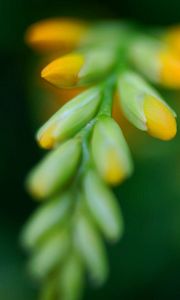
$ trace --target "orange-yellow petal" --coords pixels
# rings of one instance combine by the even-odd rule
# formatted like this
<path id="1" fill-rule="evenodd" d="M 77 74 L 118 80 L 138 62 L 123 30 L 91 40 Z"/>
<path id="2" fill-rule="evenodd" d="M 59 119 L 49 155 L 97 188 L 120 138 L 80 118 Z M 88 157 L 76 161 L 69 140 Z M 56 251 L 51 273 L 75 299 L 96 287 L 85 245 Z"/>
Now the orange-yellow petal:
<path id="1" fill-rule="evenodd" d="M 25 39 L 28 45 L 37 50 L 43 52 L 54 51 L 63 49 L 66 50 L 70 50 L 76 46 L 77 46 L 83 36 L 84 36 L 87 29 L 87 25 L 83 22 L 71 19 L 60 19 L 49 19 L 37 22 L 29 27 L 25 36 Z"/>
<path id="2" fill-rule="evenodd" d="M 180 57 L 177 56 L 177 55 L 170 51 L 165 51 L 160 53 L 160 61 L 161 65 L 160 76 L 160 80 L 163 85 L 173 88 L 180 88 Z"/>
<path id="3" fill-rule="evenodd" d="M 53 85 L 60 88 L 65 87 L 63 88 L 75 86 L 78 80 L 78 75 L 81 69 L 84 64 L 84 58 L 82 55 L 78 54 L 71 54 L 59 58 L 53 61 L 44 68 L 41 73 L 41 77 L 43 78 Z"/>
<path id="4" fill-rule="evenodd" d="M 45 149 L 51 149 L 53 147 L 54 143 L 53 132 L 56 127 L 56 124 L 54 124 L 48 128 L 45 132 L 42 133 L 44 134 L 39 134 L 38 137 L 38 142 L 41 147 Z"/>
<path id="5" fill-rule="evenodd" d="M 166 33 L 164 39 L 167 44 L 173 52 L 180 56 L 180 26 L 174 26 L 170 28 Z"/>
<path id="6" fill-rule="evenodd" d="M 120 184 L 126 177 L 126 173 L 124 169 L 123 163 L 120 160 L 117 154 L 113 149 L 109 149 L 109 151 L 107 157 L 106 156 L 107 161 L 104 166 L 104 172 L 103 177 L 106 183 L 107 182 L 108 184 L 115 185 Z"/>
<path id="7" fill-rule="evenodd" d="M 169 140 L 173 138 L 176 134 L 177 129 L 176 125 L 176 121 L 170 109 L 164 104 L 159 100 L 152 96 L 146 96 L 144 102 L 144 111 L 146 118 L 147 124 L 146 122 L 147 128 L 148 133 L 151 135 L 162 140 Z"/>

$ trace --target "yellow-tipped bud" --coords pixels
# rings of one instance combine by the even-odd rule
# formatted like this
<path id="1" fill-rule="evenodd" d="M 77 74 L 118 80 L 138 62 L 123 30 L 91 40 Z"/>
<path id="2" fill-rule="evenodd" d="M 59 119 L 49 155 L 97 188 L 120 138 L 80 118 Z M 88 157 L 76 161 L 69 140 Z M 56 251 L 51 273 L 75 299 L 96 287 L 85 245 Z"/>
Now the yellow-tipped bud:
<path id="1" fill-rule="evenodd" d="M 61 145 L 53 151 L 46 156 L 32 171 L 29 176 L 27 182 L 27 186 L 32 195 L 37 198 L 44 198 L 48 197 L 52 195 L 58 191 L 72 178 L 75 173 L 78 166 L 81 154 L 81 147 L 79 139 L 73 139 Z"/>
<path id="2" fill-rule="evenodd" d="M 120 183 L 127 177 L 131 174 L 132 170 L 132 163 L 129 149 L 124 138 L 120 128 L 117 124 L 112 118 L 103 116 L 96 124 L 94 129 L 92 141 L 92 152 L 94 161 L 98 171 L 101 176 L 107 183 L 112 185 L 116 185 Z"/>
<path id="3" fill-rule="evenodd" d="M 49 149 L 53 147 L 55 142 L 52 134 L 54 129 L 56 128 L 56 124 L 57 123 L 53 124 L 47 128 L 46 133 L 46 134 L 41 135 L 39 138 L 39 144 L 40 144 L 42 148 L 47 149 Z"/>
<path id="4" fill-rule="evenodd" d="M 28 45 L 29 45 L 36 50 L 43 52 L 62 50 L 70 50 L 79 44 L 81 40 L 85 34 L 87 29 L 87 25 L 83 22 L 71 19 L 60 19 L 49 19 L 37 22 L 29 27 L 25 36 L 25 39 Z"/>
<path id="5" fill-rule="evenodd" d="M 40 129 L 37 134 L 37 139 L 40 145 L 44 148 L 50 148 L 54 146 L 57 142 L 61 142 L 67 139 L 75 134 L 93 118 L 96 113 L 101 101 L 101 97 L 102 91 L 100 87 L 96 87 L 87 90 L 76 97 L 67 103 L 48 120 Z"/>
<path id="6" fill-rule="evenodd" d="M 144 81 L 145 80 L 135 73 L 129 71 L 124 73 L 120 75 L 118 83 L 118 90 L 120 98 L 120 104 L 124 114 L 130 122 L 138 128 L 142 130 L 147 131 L 153 136 L 160 139 L 165 140 L 171 139 L 175 136 L 176 132 L 176 121 L 175 119 L 176 115 L 172 109 L 163 100 L 156 90 L 155 90 Z"/>
<path id="7" fill-rule="evenodd" d="M 151 38 L 141 37 L 131 45 L 129 52 L 130 58 L 132 62 L 137 69 L 144 74 L 151 80 L 154 82 L 170 88 L 180 88 L 180 57 L 171 49 L 164 43 L 158 41 L 158 40 Z"/>
<path id="8" fill-rule="evenodd" d="M 96 81 L 105 77 L 112 69 L 116 61 L 117 47 L 111 48 L 98 47 L 100 48 L 90 48 L 90 50 L 83 51 L 69 54 L 61 57 L 53 61 L 44 68 L 41 73 L 42 78 L 43 78 L 51 84 L 59 88 L 64 88 L 89 85 Z"/>
<path id="9" fill-rule="evenodd" d="M 167 106 L 162 103 L 162 102 L 157 100 L 155 97 L 151 96 L 146 96 L 144 100 L 144 113 L 146 117 L 146 120 L 147 130 L 149 133 L 151 135 L 162 140 L 169 140 L 173 138 L 176 134 L 177 129 L 176 126 L 176 122 L 174 117 L 172 113 Z"/>
<path id="10" fill-rule="evenodd" d="M 159 57 L 161 65 L 160 74 L 160 80 L 162 84 L 168 87 L 173 88 L 179 88 L 180 86 L 180 57 L 179 57 L 174 53 L 168 50 L 166 51 L 164 51 L 160 52 Z"/>
<path id="11" fill-rule="evenodd" d="M 78 75 L 84 63 L 84 59 L 82 55 L 78 54 L 71 54 L 59 58 L 55 60 L 49 64 L 43 69 L 41 73 L 41 77 L 49 82 L 53 85 L 57 87 L 68 87 L 75 86 L 78 80 Z"/>

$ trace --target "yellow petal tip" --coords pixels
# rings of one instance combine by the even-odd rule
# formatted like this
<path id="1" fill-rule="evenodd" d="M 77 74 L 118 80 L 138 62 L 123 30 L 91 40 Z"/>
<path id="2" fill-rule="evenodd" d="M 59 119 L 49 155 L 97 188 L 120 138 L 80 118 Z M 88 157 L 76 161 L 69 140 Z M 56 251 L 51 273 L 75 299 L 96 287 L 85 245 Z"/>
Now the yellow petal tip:
<path id="1" fill-rule="evenodd" d="M 164 36 L 164 40 L 165 42 L 171 50 L 173 52 L 180 56 L 180 27 L 178 24 L 177 26 L 173 26 L 169 28 L 166 32 Z"/>
<path id="2" fill-rule="evenodd" d="M 80 40 L 84 35 L 87 29 L 87 25 L 83 22 L 77 20 L 69 19 L 53 18 L 51 19 L 43 20 L 36 23 L 30 26 L 27 31 L 25 36 L 25 40 L 28 45 L 38 51 L 43 52 L 62 50 L 70 50 L 74 48 L 78 44 Z"/>
<path id="3" fill-rule="evenodd" d="M 160 71 L 160 80 L 162 84 L 171 88 L 180 88 L 180 58 L 175 54 L 171 51 L 165 51 L 160 53 L 161 70 Z"/>
<path id="4" fill-rule="evenodd" d="M 42 132 L 38 132 L 37 137 L 38 144 L 43 148 L 46 149 L 51 149 L 54 145 L 55 142 L 53 136 L 53 131 L 56 127 L 56 123 L 54 124 L 53 124 L 46 129 Z"/>
<path id="5" fill-rule="evenodd" d="M 84 63 L 84 59 L 82 55 L 78 54 L 70 54 L 72 55 L 67 55 L 59 58 L 53 61 L 44 68 L 41 73 L 41 77 L 53 85 L 57 87 L 70 87 L 75 86 L 78 80 L 78 74 L 80 71 Z"/>
<path id="6" fill-rule="evenodd" d="M 124 172 L 122 164 L 117 156 L 115 151 L 109 151 L 108 160 L 107 158 L 108 163 L 106 164 L 106 168 L 103 175 L 105 182 L 113 186 L 115 186 L 119 184 L 124 180 L 126 176 L 125 177 L 125 172 Z"/>
<path id="7" fill-rule="evenodd" d="M 158 138 L 162 140 L 171 140 L 176 135 L 177 129 L 176 121 L 174 116 L 170 109 L 162 102 L 154 97 L 152 96 L 146 96 L 144 102 L 144 112 L 146 117 L 146 121 L 147 129 L 148 133 L 154 137 Z"/>

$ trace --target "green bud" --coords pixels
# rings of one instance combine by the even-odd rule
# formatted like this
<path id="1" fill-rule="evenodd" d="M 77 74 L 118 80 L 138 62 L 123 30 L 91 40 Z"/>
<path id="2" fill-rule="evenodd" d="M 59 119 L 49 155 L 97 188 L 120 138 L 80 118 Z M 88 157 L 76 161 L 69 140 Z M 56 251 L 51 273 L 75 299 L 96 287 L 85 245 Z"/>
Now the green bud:
<path id="1" fill-rule="evenodd" d="M 67 259 L 62 267 L 60 272 L 59 285 L 59 293 L 60 297 L 64 300 L 78 300 L 81 299 L 84 282 L 84 280 L 83 275 L 84 277 L 83 267 L 80 258 L 74 253 L 67 258 Z"/>
<path id="2" fill-rule="evenodd" d="M 98 171 L 101 176 L 107 183 L 112 185 L 116 185 L 120 183 L 127 177 L 131 175 L 133 167 L 132 165 L 132 161 L 129 149 L 121 130 L 117 123 L 111 118 L 106 116 L 102 116 L 97 122 L 94 128 L 92 140 L 92 153 L 95 164 Z"/>
<path id="3" fill-rule="evenodd" d="M 23 231 L 22 237 L 22 241 L 25 247 L 29 249 L 31 249 L 35 247 L 42 238 L 43 237 L 53 228 L 58 225 L 58 226 L 62 224 L 68 216 L 72 202 L 72 196 L 70 193 L 66 193 L 60 196 L 57 196 L 47 203 L 46 203 L 37 210 L 30 218 Z"/>
<path id="4" fill-rule="evenodd" d="M 117 21 L 105 22 L 101 21 L 96 23 L 93 26 L 93 23 L 87 33 L 81 41 L 80 47 L 92 47 L 92 45 L 97 46 L 95 47 L 103 46 L 107 48 L 107 46 L 114 47 L 119 47 L 119 45 L 122 40 L 123 43 L 125 37 L 127 36 L 127 32 L 129 25 L 120 23 Z M 107 43 L 107 36 L 108 38 L 108 46 Z"/>
<path id="5" fill-rule="evenodd" d="M 151 80 L 155 82 L 159 82 L 160 78 L 160 62 L 158 57 L 158 53 L 163 49 L 163 46 L 161 42 L 153 38 L 149 37 L 141 36 L 134 40 L 130 45 L 128 55 L 129 53 L 129 58 L 133 65 L 141 72 L 145 75 Z"/>
<path id="6" fill-rule="evenodd" d="M 102 240 L 93 224 L 87 216 L 82 215 L 78 215 L 78 218 L 76 219 L 75 230 L 75 242 L 77 249 L 81 256 L 93 280 L 98 284 L 103 284 L 103 283 L 106 279 L 108 274 L 108 270 L 106 254 Z"/>
<path id="7" fill-rule="evenodd" d="M 36 250 L 31 259 L 29 264 L 29 268 L 31 273 L 35 278 L 39 278 L 40 279 L 44 278 L 62 261 L 66 254 L 68 250 L 70 241 L 69 240 L 69 234 L 67 230 L 62 230 L 59 232 L 57 232 L 52 235 Z"/>
<path id="8" fill-rule="evenodd" d="M 42 147 L 46 148 L 50 148 L 59 141 L 63 141 L 67 139 L 75 134 L 93 118 L 97 111 L 101 101 L 101 97 L 102 91 L 100 87 L 94 87 L 96 88 L 91 88 L 77 96 L 73 99 L 67 103 L 53 116 L 50 119 L 37 133 L 37 139 Z"/>
<path id="9" fill-rule="evenodd" d="M 50 300 L 55 299 L 57 292 L 57 283 L 55 279 L 53 278 L 48 278 L 43 285 L 43 287 L 41 291 L 40 296 L 38 299 L 41 300 Z"/>
<path id="10" fill-rule="evenodd" d="M 117 47 L 106 47 L 106 49 L 103 45 L 103 47 L 96 47 L 92 48 L 86 52 L 82 52 L 82 56 L 83 56 L 85 62 L 80 71 L 78 74 L 78 85 L 81 86 L 88 84 L 92 84 L 94 82 L 107 76 L 114 66 L 116 62 L 117 54 Z"/>
<path id="11" fill-rule="evenodd" d="M 135 73 L 130 71 L 126 71 L 119 76 L 118 83 L 118 91 L 120 100 L 120 104 L 124 114 L 131 123 L 138 128 L 145 131 L 147 130 L 146 117 L 144 110 L 144 99 L 148 96 L 155 98 L 165 106 L 172 112 L 173 116 L 175 116 L 174 112 L 163 100 L 156 90 L 146 83 L 146 82 L 142 77 Z"/>
<path id="12" fill-rule="evenodd" d="M 75 173 L 79 163 L 81 154 L 81 145 L 79 139 L 71 139 L 58 147 L 50 153 L 33 169 L 28 178 L 27 182 L 27 186 L 29 190 L 35 197 L 40 198 L 44 198 L 50 196 L 62 188 L 72 177 Z"/>
<path id="13" fill-rule="evenodd" d="M 87 174 L 84 181 L 84 189 L 86 202 L 89 210 L 96 223 L 99 227 L 107 239 L 112 240 L 110 241 L 115 241 L 121 237 L 123 232 L 123 221 L 121 212 L 120 208 L 117 203 L 117 201 L 110 189 L 105 185 L 101 179 L 94 171 L 90 170 Z"/>
<path id="14" fill-rule="evenodd" d="M 168 88 L 179 89 L 180 85 L 180 75 L 179 58 L 176 52 L 165 39 L 160 41 L 157 39 L 152 37 L 140 36 L 131 43 L 129 47 L 129 58 L 130 62 L 134 65 L 136 69 L 143 73 L 148 78 L 152 81 Z"/>

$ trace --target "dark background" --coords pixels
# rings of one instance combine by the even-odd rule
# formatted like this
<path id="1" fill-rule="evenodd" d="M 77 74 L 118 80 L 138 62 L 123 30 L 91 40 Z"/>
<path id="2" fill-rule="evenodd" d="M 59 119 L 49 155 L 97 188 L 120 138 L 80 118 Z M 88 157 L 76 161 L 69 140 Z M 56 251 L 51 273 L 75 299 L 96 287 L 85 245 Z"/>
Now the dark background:
<path id="1" fill-rule="evenodd" d="M 25 257 L 18 240 L 21 227 L 36 205 L 26 193 L 23 186 L 24 178 L 28 171 L 39 159 L 41 155 L 34 140 L 34 134 L 27 95 L 27 72 L 29 61 L 34 54 L 24 45 L 23 36 L 26 29 L 33 22 L 46 17 L 58 16 L 72 16 L 91 19 L 106 18 L 123 18 L 130 19 L 145 25 L 168 25 L 180 22 L 180 0 L 155 0 L 97 1 L 58 1 L 36 0 L 32 1 L 14 0 L 0 0 L 0 130 L 0 193 L 1 197 L 0 230 L 0 300 L 21 300 L 36 299 L 36 286 L 28 277 L 25 271 Z M 136 132 L 134 139 L 140 142 L 130 141 L 136 168 L 132 178 L 116 190 L 124 214 L 126 229 L 123 239 L 117 245 L 108 247 L 111 270 L 110 279 L 104 287 L 98 290 L 88 288 L 85 293 L 85 299 L 155 300 L 168 299 L 175 300 L 180 298 L 180 188 L 179 184 L 180 174 L 180 160 L 179 156 L 180 142 L 179 133 L 173 142 L 166 143 L 160 142 Z M 171 105 L 180 113 L 179 103 L 180 95 L 176 95 L 176 102 L 172 101 Z"/>

